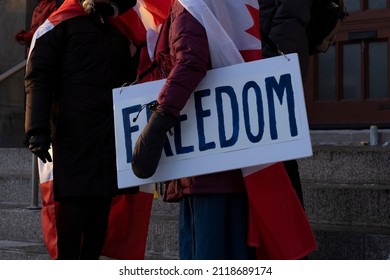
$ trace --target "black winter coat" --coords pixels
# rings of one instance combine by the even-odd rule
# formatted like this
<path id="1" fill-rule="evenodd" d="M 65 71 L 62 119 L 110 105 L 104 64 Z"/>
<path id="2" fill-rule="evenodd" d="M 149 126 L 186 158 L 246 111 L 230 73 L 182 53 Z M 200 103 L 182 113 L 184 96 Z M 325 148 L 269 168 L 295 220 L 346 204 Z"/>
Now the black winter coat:
<path id="1" fill-rule="evenodd" d="M 285 54 L 292 53 L 298 53 L 301 67 L 302 75 L 305 78 L 307 74 L 309 61 L 309 50 L 306 32 L 306 28 L 310 20 L 312 4 L 313 0 L 258 0 L 260 11 L 260 27 L 268 36 L 273 41 L 278 44 L 280 50 Z M 263 40 L 263 58 L 273 57 L 278 54 Z"/>
<path id="2" fill-rule="evenodd" d="M 137 65 L 130 55 L 129 40 L 110 24 L 102 22 L 101 18 L 94 14 L 77 17 L 64 21 L 37 39 L 28 61 L 25 79 L 26 101 L 26 117 L 25 128 L 27 135 L 41 132 L 50 131 L 52 136 L 53 156 L 54 195 L 56 200 L 72 197 L 103 196 L 108 197 L 113 196 L 117 190 L 116 171 L 115 142 L 113 112 L 112 89 L 120 86 L 125 82 L 129 82 L 135 79 Z"/>

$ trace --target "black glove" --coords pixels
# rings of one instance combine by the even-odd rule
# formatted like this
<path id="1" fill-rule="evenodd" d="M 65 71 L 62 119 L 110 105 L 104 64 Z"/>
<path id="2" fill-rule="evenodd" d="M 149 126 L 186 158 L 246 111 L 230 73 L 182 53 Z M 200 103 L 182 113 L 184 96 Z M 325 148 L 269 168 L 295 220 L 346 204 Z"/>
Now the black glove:
<path id="1" fill-rule="evenodd" d="M 33 135 L 28 137 L 27 140 L 27 146 L 30 150 L 33 153 L 45 163 L 47 162 L 45 161 L 52 162 L 52 159 L 49 152 L 48 151 L 50 147 L 51 140 L 49 135 L 47 134 L 36 134 L 38 135 Z"/>
<path id="2" fill-rule="evenodd" d="M 177 119 L 167 112 L 164 112 L 157 108 L 152 114 L 147 124 L 143 130 L 134 147 L 132 161 L 132 170 L 137 177 L 144 179 L 151 177 L 155 172 L 159 163 L 164 145 L 166 140 L 166 134 L 176 123 Z"/>

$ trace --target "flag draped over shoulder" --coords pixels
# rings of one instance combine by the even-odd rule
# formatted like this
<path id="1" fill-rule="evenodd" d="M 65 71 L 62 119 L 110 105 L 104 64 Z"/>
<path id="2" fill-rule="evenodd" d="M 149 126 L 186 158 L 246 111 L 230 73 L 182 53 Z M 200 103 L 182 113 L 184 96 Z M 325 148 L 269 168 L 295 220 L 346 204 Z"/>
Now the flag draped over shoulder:
<path id="1" fill-rule="evenodd" d="M 209 45 L 211 59 L 213 68 L 218 68 L 261 58 L 261 47 L 259 23 L 259 9 L 257 0 L 235 1 L 226 1 L 221 5 L 219 1 L 205 0 L 198 1 L 184 0 L 178 0 L 206 29 Z"/>
<path id="2" fill-rule="evenodd" d="M 248 195 L 249 207 L 248 245 L 256 247 L 258 259 L 299 259 L 318 248 L 315 239 L 306 215 L 293 188 L 287 173 L 282 163 L 277 163 L 266 166 L 253 167 L 242 170 Z M 206 29 L 209 43 L 211 60 L 213 68 L 227 66 L 261 58 L 261 49 L 259 21 L 259 8 L 257 0 L 235 1 L 225 1 L 222 6 L 218 1 L 208 0 L 193 1 L 189 0 L 178 0 Z"/>
<path id="3" fill-rule="evenodd" d="M 42 25 L 37 29 L 33 36 L 29 54 L 32 50 L 34 48 L 35 42 L 38 39 L 43 35 L 52 29 L 61 22 L 68 19 L 79 16 L 86 15 L 81 5 L 80 6 L 80 1 L 76 0 L 65 0 L 63 4 L 46 19 Z"/>
<path id="4" fill-rule="evenodd" d="M 150 186 L 141 186 L 138 194 L 125 194 L 116 196 L 112 202 L 112 206 L 109 218 L 107 235 L 102 254 L 104 256 L 116 259 L 143 259 L 145 254 L 146 244 L 153 197 L 153 188 Z M 144 1 L 139 1 L 135 7 L 111 22 L 128 37 L 135 45 L 139 45 L 146 41 L 148 26 L 157 30 L 159 26 L 167 15 L 172 0 L 146 0 Z M 50 256 L 53 260 L 58 257 L 57 242 L 56 219 L 58 207 L 58 203 L 54 201 L 53 186 L 53 163 L 44 163 L 38 159 L 38 165 L 40 181 L 40 186 L 42 198 L 42 228 L 44 240 Z M 78 0 L 65 0 L 58 10 L 51 14 L 47 20 L 38 28 L 34 35 L 30 50 L 30 54 L 33 49 L 37 39 L 46 33 L 51 31 L 54 27 L 63 21 L 74 17 L 86 15 Z"/>

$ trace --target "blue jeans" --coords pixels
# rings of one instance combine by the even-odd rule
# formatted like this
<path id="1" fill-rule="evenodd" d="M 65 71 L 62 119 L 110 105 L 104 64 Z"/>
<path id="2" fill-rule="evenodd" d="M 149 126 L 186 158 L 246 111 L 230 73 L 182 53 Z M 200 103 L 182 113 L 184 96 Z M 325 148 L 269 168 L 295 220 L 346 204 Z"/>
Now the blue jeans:
<path id="1" fill-rule="evenodd" d="M 246 193 L 235 193 L 233 194 L 191 195 L 183 197 L 180 202 L 179 233 L 179 243 L 180 259 L 206 260 L 243 259 L 255 259 L 255 250 L 246 245 L 247 235 L 248 205 Z"/>

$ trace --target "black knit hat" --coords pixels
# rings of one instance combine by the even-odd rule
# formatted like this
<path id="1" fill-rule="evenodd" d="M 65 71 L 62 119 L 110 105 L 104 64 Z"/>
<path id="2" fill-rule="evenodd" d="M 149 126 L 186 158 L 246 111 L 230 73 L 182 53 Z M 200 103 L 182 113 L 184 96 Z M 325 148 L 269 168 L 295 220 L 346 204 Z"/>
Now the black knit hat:
<path id="1" fill-rule="evenodd" d="M 56 6 L 57 8 L 61 6 L 61 4 L 65 1 L 63 0 L 56 0 Z"/>
<path id="2" fill-rule="evenodd" d="M 102 16 L 115 16 L 120 15 L 124 13 L 133 7 L 134 7 L 137 1 L 135 0 L 110 0 L 109 3 L 101 2 L 96 2 L 94 5 L 95 11 Z"/>
<path id="3" fill-rule="evenodd" d="M 135 0 L 110 0 L 110 3 L 117 5 L 117 6 L 119 10 L 119 14 L 122 14 L 130 9 L 136 5 L 137 1 Z"/>

